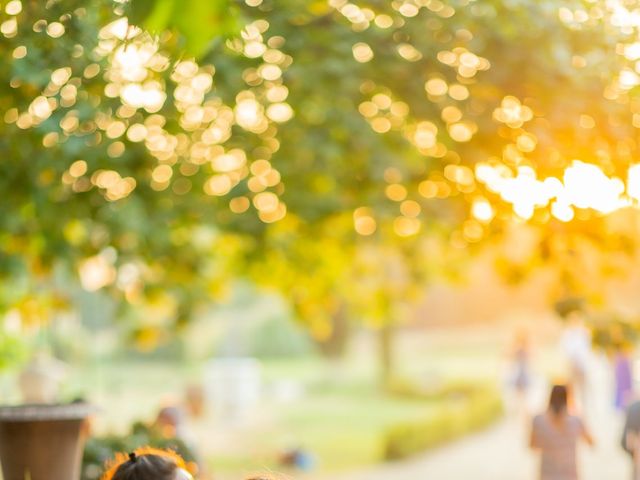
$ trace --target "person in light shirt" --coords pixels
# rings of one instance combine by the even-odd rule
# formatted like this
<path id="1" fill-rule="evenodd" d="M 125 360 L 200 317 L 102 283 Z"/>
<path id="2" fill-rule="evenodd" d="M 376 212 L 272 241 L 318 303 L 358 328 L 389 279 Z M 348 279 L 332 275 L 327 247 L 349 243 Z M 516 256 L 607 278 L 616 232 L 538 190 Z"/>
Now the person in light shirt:
<path id="1" fill-rule="evenodd" d="M 567 315 L 567 325 L 563 333 L 561 341 L 561 345 L 569 364 L 569 385 L 574 395 L 574 400 L 581 411 L 586 408 L 587 400 L 589 365 L 591 361 L 592 352 L 591 343 L 591 333 L 584 323 L 582 316 L 579 311 L 573 311 Z"/>

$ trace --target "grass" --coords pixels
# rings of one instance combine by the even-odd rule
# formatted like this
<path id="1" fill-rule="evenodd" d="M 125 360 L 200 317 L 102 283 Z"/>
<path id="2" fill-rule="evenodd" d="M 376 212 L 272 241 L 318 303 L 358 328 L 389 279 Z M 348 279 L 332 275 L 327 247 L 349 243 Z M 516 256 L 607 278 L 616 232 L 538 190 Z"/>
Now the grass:
<path id="1" fill-rule="evenodd" d="M 305 404 L 304 408 L 294 409 L 285 413 L 283 422 L 289 430 L 300 432 L 298 436 L 301 444 L 306 446 L 323 461 L 323 470 L 339 470 L 374 463 L 383 457 L 383 435 L 387 428 L 399 421 L 407 421 L 427 415 L 434 410 L 434 403 L 397 399 L 372 390 L 365 395 L 355 395 L 351 392 L 334 391 L 328 394 L 318 395 Z"/>
<path id="2" fill-rule="evenodd" d="M 198 436 L 202 455 L 219 478 L 231 473 L 235 477 L 251 471 L 279 470 L 278 457 L 286 449 L 301 447 L 311 452 L 316 459 L 318 472 L 332 472 L 362 467 L 381 461 L 384 455 L 384 435 L 393 424 L 416 421 L 432 416 L 439 406 L 436 400 L 406 399 L 384 394 L 378 387 L 376 363 L 371 361 L 372 353 L 368 351 L 351 357 L 342 362 L 328 362 L 316 357 L 262 362 L 263 383 L 268 386 L 280 381 L 293 382 L 302 387 L 304 393 L 300 398 L 284 402 L 269 398 L 260 406 L 256 421 L 246 425 L 226 425 L 213 417 L 206 418 L 198 426 L 202 434 Z M 83 396 L 101 407 L 103 411 L 96 417 L 95 428 L 96 433 L 125 433 L 130 423 L 135 420 L 151 421 L 160 405 L 168 398 L 179 401 L 186 385 L 201 381 L 204 370 L 204 364 L 166 362 L 118 360 L 78 365 L 72 371 L 65 390 L 67 398 Z M 452 343 L 439 342 L 399 351 L 399 369 L 401 374 L 425 382 L 445 380 L 451 378 L 495 378 L 496 350 L 482 345 L 463 345 L 456 337 Z"/>
<path id="3" fill-rule="evenodd" d="M 214 455 L 211 460 L 212 470 L 218 472 L 232 470 L 240 466 L 250 470 L 279 469 L 276 461 L 277 447 L 299 447 L 311 452 L 318 462 L 317 468 L 325 472 L 339 471 L 375 463 L 383 459 L 385 431 L 397 422 L 421 418 L 436 410 L 433 403 L 393 398 L 372 390 L 367 393 L 364 388 L 359 395 L 354 394 L 354 390 L 334 388 L 329 391 L 315 393 L 304 401 L 279 409 L 276 423 L 258 436 L 247 440 L 240 452 Z M 248 450 L 253 455 L 245 455 Z"/>
<path id="4" fill-rule="evenodd" d="M 377 387 L 375 377 L 365 366 L 356 363 L 336 374 L 334 367 L 318 359 L 303 359 L 292 362 L 265 362 L 263 372 L 264 383 L 268 384 L 283 378 L 300 382 L 306 387 L 304 397 L 289 403 L 268 402 L 262 408 L 269 422 L 240 429 L 219 425 L 212 419 L 205 420 L 216 435 L 223 435 L 228 428 L 229 441 L 220 443 L 204 452 L 212 471 L 221 473 L 256 470 L 279 469 L 278 456 L 288 448 L 301 447 L 312 453 L 320 470 L 329 472 L 349 469 L 378 462 L 383 456 L 385 431 L 394 423 L 427 417 L 435 407 L 433 403 L 417 400 L 404 400 L 384 394 Z M 96 416 L 94 430 L 98 433 L 115 432 L 124 434 L 131 422 L 140 419 L 151 421 L 163 400 L 171 396 L 178 400 L 186 385 L 199 379 L 202 369 L 199 365 L 153 362 L 115 362 L 87 364 L 74 368 L 65 389 L 67 399 L 82 395 L 101 407 L 101 412 Z"/>
<path id="5" fill-rule="evenodd" d="M 96 405 L 101 409 L 94 419 L 94 428 L 97 433 L 125 433 L 133 421 L 140 420 L 151 421 L 160 405 L 172 397 L 179 400 L 187 384 L 197 380 L 199 375 L 199 366 L 175 363 L 130 361 L 124 360 L 110 360 L 106 362 L 95 362 L 74 366 L 69 373 L 64 385 L 63 397 L 69 400 L 78 397 L 85 398 Z"/>

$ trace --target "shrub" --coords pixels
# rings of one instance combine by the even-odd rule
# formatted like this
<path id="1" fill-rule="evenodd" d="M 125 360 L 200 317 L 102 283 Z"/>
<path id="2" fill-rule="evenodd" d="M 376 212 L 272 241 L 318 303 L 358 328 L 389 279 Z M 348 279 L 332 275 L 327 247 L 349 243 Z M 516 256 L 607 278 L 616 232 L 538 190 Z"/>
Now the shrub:
<path id="1" fill-rule="evenodd" d="M 469 384 L 455 384 L 442 387 L 439 394 L 434 391 L 424 393 L 424 399 L 434 400 L 438 397 L 442 398 L 442 405 L 430 416 L 421 420 L 398 423 L 387 430 L 384 441 L 384 455 L 386 460 L 395 460 L 407 457 L 487 426 L 497 419 L 502 414 L 502 404 L 499 394 L 494 388 Z M 420 388 L 410 392 L 412 399 L 419 396 Z"/>
<path id="2" fill-rule="evenodd" d="M 457 398 L 465 398 L 476 393 L 482 386 L 466 381 L 449 381 L 445 383 L 431 380 L 424 384 L 420 384 L 411 379 L 397 377 L 390 380 L 386 386 L 386 392 L 394 396 L 423 400 L 436 400 L 440 401 L 448 399 L 453 400 Z"/>
<path id="3" fill-rule="evenodd" d="M 26 342 L 18 336 L 12 336 L 8 334 L 0 332 L 0 371 L 7 369 L 14 368 L 18 366 L 25 361 L 28 355 L 28 348 Z"/>

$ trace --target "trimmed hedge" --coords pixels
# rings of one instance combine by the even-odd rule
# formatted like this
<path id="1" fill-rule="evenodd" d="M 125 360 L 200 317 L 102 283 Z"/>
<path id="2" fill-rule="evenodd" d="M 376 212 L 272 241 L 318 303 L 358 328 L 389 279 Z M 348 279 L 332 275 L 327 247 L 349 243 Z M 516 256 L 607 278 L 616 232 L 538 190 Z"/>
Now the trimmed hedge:
<path id="1" fill-rule="evenodd" d="M 387 383 L 386 390 L 389 394 L 398 397 L 422 400 L 436 400 L 440 401 L 447 398 L 453 400 L 461 398 L 466 398 L 482 391 L 485 392 L 489 390 L 488 386 L 466 381 L 457 381 L 437 382 L 431 381 L 424 385 L 419 384 L 414 381 L 407 378 L 394 378 Z"/>
<path id="2" fill-rule="evenodd" d="M 444 397 L 444 405 L 430 417 L 415 421 L 398 423 L 386 431 L 384 442 L 384 456 L 386 460 L 398 460 L 421 452 L 487 426 L 499 418 L 503 410 L 500 394 L 493 388 L 471 384 L 445 387 L 439 396 L 435 392 L 425 393 L 423 399 L 432 399 L 437 396 Z M 419 392 L 413 390 L 410 396 L 415 397 L 420 396 Z"/>

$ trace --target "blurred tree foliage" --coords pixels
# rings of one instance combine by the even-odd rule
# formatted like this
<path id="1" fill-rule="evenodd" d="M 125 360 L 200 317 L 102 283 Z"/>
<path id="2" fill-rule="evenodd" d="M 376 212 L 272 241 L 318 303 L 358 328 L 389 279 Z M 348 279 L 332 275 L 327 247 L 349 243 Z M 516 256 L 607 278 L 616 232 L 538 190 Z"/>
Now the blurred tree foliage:
<path id="1" fill-rule="evenodd" d="M 475 167 L 484 161 L 512 172 L 531 165 L 540 176 L 560 175 L 575 158 L 597 165 L 610 175 L 622 176 L 638 153 L 636 128 L 640 107 L 626 49 L 638 27 L 622 24 L 608 3 L 510 0 L 284 1 L 163 0 L 34 2 L 15 0 L 6 3 L 0 19 L 0 111 L 5 112 L 0 127 L 0 193 L 0 303 L 5 311 L 52 295 L 54 271 L 77 276 L 89 291 L 107 287 L 135 308 L 141 343 L 154 344 L 158 329 L 187 320 L 197 304 L 220 296 L 232 275 L 248 275 L 285 293 L 317 339 L 338 342 L 347 317 L 359 317 L 377 326 L 389 323 L 402 305 L 415 301 L 428 278 L 453 274 L 472 247 L 488 237 L 503 239 L 514 217 L 512 207 L 479 180 Z M 607 233 L 592 235 L 603 220 L 586 208 L 569 228 L 549 215 L 549 208 L 535 208 L 528 221 L 546 232 L 568 228 L 597 244 Z M 524 267 L 529 268 L 555 249 L 536 249 Z M 472 216 L 469 211 L 480 201 L 491 205 L 489 215 Z M 635 218 L 620 238 L 635 238 Z"/>

